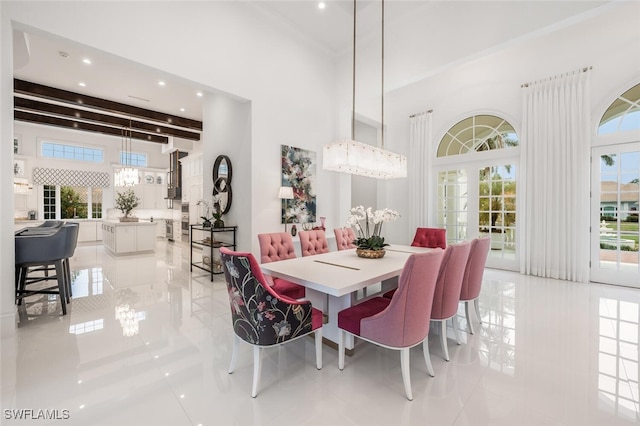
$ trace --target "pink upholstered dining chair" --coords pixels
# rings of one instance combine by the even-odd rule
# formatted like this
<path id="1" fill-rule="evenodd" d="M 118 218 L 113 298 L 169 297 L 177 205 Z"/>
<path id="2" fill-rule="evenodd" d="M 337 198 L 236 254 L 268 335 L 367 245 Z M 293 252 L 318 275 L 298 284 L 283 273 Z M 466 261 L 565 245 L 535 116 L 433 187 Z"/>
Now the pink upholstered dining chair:
<path id="1" fill-rule="evenodd" d="M 356 248 L 356 245 L 353 243 L 356 239 L 355 233 L 353 229 L 349 227 L 350 228 L 335 228 L 334 233 L 336 240 L 337 250 L 344 250 Z"/>
<path id="2" fill-rule="evenodd" d="M 313 255 L 329 252 L 328 242 L 327 241 L 324 230 L 311 230 L 309 231 L 301 231 L 298 233 L 301 247 L 301 252 L 303 257 Z"/>
<path id="3" fill-rule="evenodd" d="M 427 341 L 429 330 L 429 319 L 425 312 L 431 311 L 436 280 L 443 255 L 441 248 L 426 253 L 412 254 L 407 260 L 399 279 L 399 286 L 392 298 L 376 297 L 338 312 L 339 344 L 339 369 L 344 370 L 346 333 L 386 348 L 401 351 L 401 368 L 406 396 L 409 400 L 413 400 L 410 378 L 410 348 Z M 429 374 L 434 376 L 427 345 L 425 343 L 425 360 Z"/>
<path id="4" fill-rule="evenodd" d="M 473 325 L 470 318 L 469 307 L 470 302 L 473 302 L 476 314 L 480 324 L 482 323 L 478 300 L 482 284 L 484 270 L 490 246 L 490 237 L 482 237 L 484 238 L 474 239 L 471 243 L 470 251 L 465 270 L 462 282 L 462 286 L 459 300 L 465 303 L 465 312 L 469 334 L 474 334 Z"/>
<path id="5" fill-rule="evenodd" d="M 439 248 L 445 249 L 447 245 L 446 242 L 446 229 L 442 228 L 422 228 L 418 227 L 416 231 L 413 241 L 411 245 L 414 246 L 432 248 L 441 247 Z"/>
<path id="6" fill-rule="evenodd" d="M 457 312 L 463 277 L 471 245 L 469 241 L 449 245 L 445 250 L 443 258 L 438 275 L 431 314 L 431 321 L 439 321 L 441 324 L 441 342 L 445 360 L 449 362 L 449 356 L 447 344 L 447 333 L 446 320 L 452 319 L 454 331 L 456 336 L 457 343 L 461 344 L 456 321 L 454 317 Z"/>
<path id="7" fill-rule="evenodd" d="M 279 233 L 259 234 L 258 236 L 260 248 L 261 263 L 267 263 L 287 259 L 296 258 L 293 242 L 290 234 L 286 232 Z M 305 289 L 304 287 L 284 279 L 271 277 L 270 275 L 266 275 L 267 284 L 273 287 L 277 293 L 295 299 L 300 299 L 305 297 Z"/>
<path id="8" fill-rule="evenodd" d="M 309 301 L 297 301 L 281 295 L 269 286 L 256 260 L 251 253 L 234 252 L 224 247 L 220 249 L 225 275 L 231 310 L 231 317 L 234 333 L 234 341 L 232 357 L 228 373 L 233 373 L 237 360 L 239 342 L 242 340 L 254 347 L 254 370 L 252 392 L 252 398 L 257 396 L 261 370 L 261 350 L 266 347 L 281 345 L 315 332 L 316 368 L 322 369 L 322 312 L 314 308 Z"/>

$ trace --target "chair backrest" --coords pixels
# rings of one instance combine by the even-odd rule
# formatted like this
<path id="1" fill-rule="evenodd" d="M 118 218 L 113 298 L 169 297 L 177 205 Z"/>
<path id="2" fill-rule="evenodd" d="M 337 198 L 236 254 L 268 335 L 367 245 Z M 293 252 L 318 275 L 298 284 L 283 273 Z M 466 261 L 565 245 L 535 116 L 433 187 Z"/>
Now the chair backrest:
<path id="1" fill-rule="evenodd" d="M 74 253 L 77 246 L 79 231 L 79 223 L 75 222 L 66 222 L 63 228 L 68 228 L 67 233 L 67 240 L 65 244 L 65 258 L 69 258 L 73 256 Z"/>
<path id="2" fill-rule="evenodd" d="M 266 263 L 274 261 L 289 259 L 296 257 L 295 251 L 291 235 L 286 232 L 279 233 L 259 234 L 258 236 L 260 248 L 261 263 Z"/>
<path id="3" fill-rule="evenodd" d="M 69 228 L 62 227 L 53 228 L 47 233 L 40 234 L 26 232 L 21 234 L 15 235 L 15 265 L 21 264 L 23 265 L 32 264 L 44 264 L 64 259 L 65 257 L 66 245 Z"/>
<path id="4" fill-rule="evenodd" d="M 64 222 L 59 220 L 46 220 L 46 221 L 39 225 L 37 226 L 40 227 L 49 227 L 56 228 L 62 226 L 63 226 Z"/>
<path id="5" fill-rule="evenodd" d="M 254 345 L 267 346 L 281 343 L 310 332 L 312 328 L 312 307 L 309 301 L 299 302 L 288 299 L 279 295 L 268 285 L 258 263 L 251 253 L 235 252 L 223 247 L 220 250 L 227 286 L 232 317 L 232 323 L 235 334 L 246 342 Z"/>
<path id="6" fill-rule="evenodd" d="M 446 229 L 442 228 L 417 228 L 413 241 L 411 245 L 420 247 L 435 248 L 439 247 L 440 248 L 445 249 L 447 245 L 446 242 Z"/>
<path id="7" fill-rule="evenodd" d="M 425 313 L 431 310 L 437 278 L 443 256 L 443 250 L 437 249 L 426 253 L 412 254 L 407 260 L 399 279 L 398 288 L 386 309 L 377 314 L 367 318 L 363 318 L 360 323 L 360 332 L 361 336 L 392 347 L 405 347 L 412 346 L 424 340 L 429 333 L 429 318 Z"/>
<path id="8" fill-rule="evenodd" d="M 449 245 L 445 250 L 444 256 L 439 271 L 431 314 L 431 319 L 436 320 L 451 318 L 457 312 L 464 272 L 470 249 L 471 244 L 468 240 L 460 243 Z"/>
<path id="9" fill-rule="evenodd" d="M 352 249 L 357 246 L 353 243 L 356 239 L 354 229 L 350 228 L 334 228 L 334 234 L 336 239 L 337 249 L 342 250 Z"/>
<path id="10" fill-rule="evenodd" d="M 327 241 L 324 230 L 312 230 L 308 231 L 300 231 L 298 234 L 300 239 L 301 251 L 303 257 L 306 256 L 320 254 L 329 252 L 328 242 Z"/>
<path id="11" fill-rule="evenodd" d="M 460 296 L 460 300 L 464 301 L 468 300 L 472 300 L 478 297 L 480 293 L 486 261 L 490 247 L 490 236 L 472 240 L 470 251 L 463 278 Z"/>

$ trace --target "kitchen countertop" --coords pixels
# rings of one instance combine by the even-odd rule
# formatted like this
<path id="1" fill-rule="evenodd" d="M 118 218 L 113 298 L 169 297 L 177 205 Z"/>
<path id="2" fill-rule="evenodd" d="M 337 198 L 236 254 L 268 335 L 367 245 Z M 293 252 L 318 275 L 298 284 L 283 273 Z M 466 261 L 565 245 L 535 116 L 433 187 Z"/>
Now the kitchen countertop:
<path id="1" fill-rule="evenodd" d="M 143 226 L 156 225 L 157 223 L 156 221 L 152 222 L 149 220 L 140 220 L 137 222 L 120 222 L 120 221 L 116 219 L 117 220 L 102 220 L 103 223 L 107 223 L 116 226 Z"/>

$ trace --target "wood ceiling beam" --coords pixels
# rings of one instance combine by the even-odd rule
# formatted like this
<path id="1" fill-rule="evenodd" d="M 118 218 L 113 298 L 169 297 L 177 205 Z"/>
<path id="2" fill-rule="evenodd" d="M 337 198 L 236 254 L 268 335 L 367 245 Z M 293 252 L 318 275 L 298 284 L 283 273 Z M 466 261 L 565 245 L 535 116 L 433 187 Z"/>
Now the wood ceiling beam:
<path id="1" fill-rule="evenodd" d="M 78 119 L 99 124 L 103 124 L 116 126 L 121 133 L 123 127 L 150 133 L 156 135 L 169 135 L 185 139 L 197 141 L 200 140 L 200 133 L 175 128 L 159 124 L 155 124 L 134 120 L 130 120 L 126 118 L 83 109 L 69 107 L 15 96 L 14 99 L 14 109 L 36 113 L 43 113 L 73 120 Z"/>
<path id="2" fill-rule="evenodd" d="M 134 117 L 199 131 L 202 131 L 202 122 L 200 121 L 154 111 L 125 104 L 94 97 L 51 87 L 18 79 L 14 79 L 14 92 L 76 105 L 80 105 L 85 107 L 98 109 L 127 116 Z"/>
<path id="3" fill-rule="evenodd" d="M 107 126 L 75 120 L 43 115 L 25 111 L 14 110 L 14 119 L 18 121 L 22 121 L 60 127 L 109 135 L 122 137 L 123 133 L 121 128 Z M 160 135 L 131 131 L 131 138 L 148 142 L 152 142 L 168 144 L 168 137 Z"/>

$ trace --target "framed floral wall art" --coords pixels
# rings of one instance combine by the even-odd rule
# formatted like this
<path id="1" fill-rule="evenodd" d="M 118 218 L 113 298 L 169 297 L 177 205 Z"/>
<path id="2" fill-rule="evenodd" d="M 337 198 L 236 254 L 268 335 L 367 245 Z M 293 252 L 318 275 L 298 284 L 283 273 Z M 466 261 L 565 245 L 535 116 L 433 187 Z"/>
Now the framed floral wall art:
<path id="1" fill-rule="evenodd" d="M 281 151 L 282 177 L 281 182 L 281 186 L 293 187 L 294 199 L 286 200 L 283 204 L 281 216 L 281 223 L 314 223 L 316 220 L 316 196 L 314 191 L 317 159 L 316 152 L 285 145 L 281 145 Z"/>

